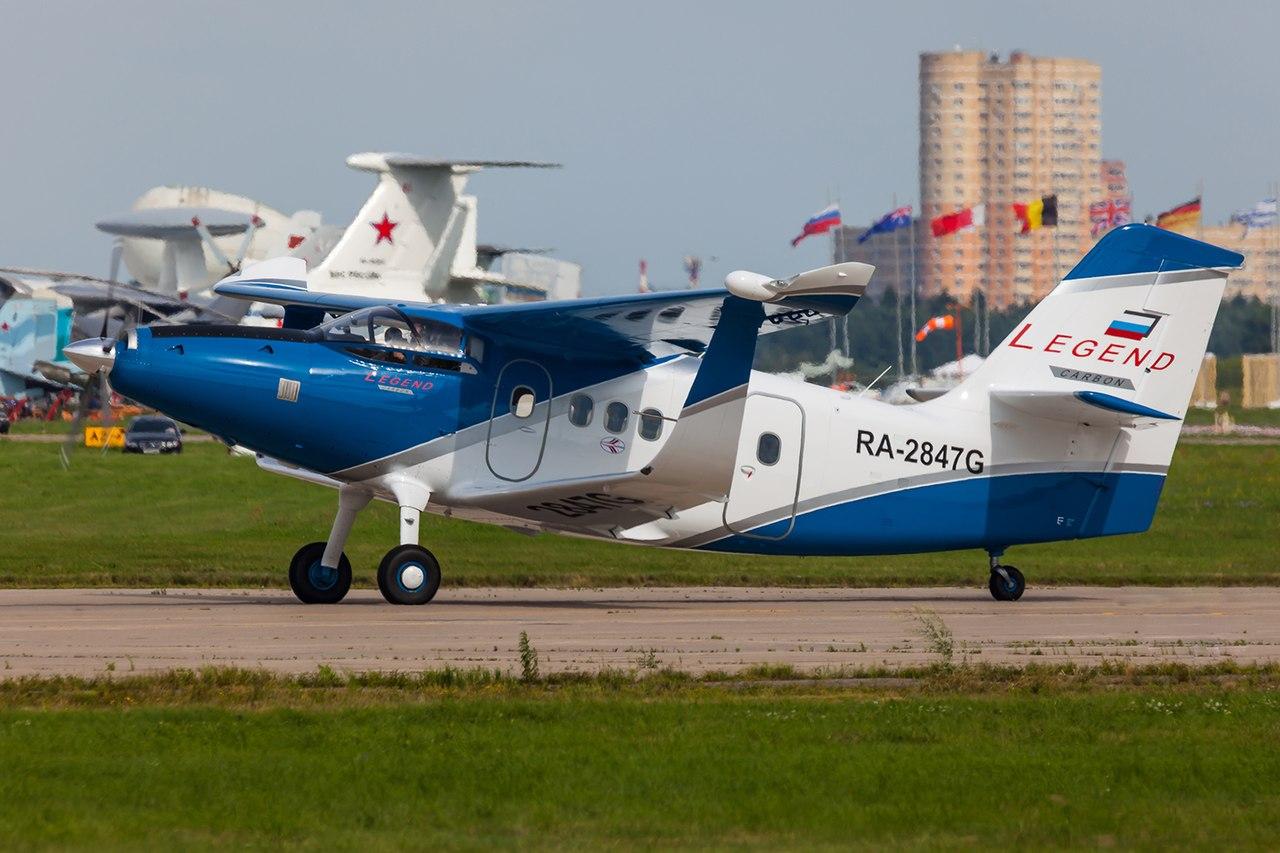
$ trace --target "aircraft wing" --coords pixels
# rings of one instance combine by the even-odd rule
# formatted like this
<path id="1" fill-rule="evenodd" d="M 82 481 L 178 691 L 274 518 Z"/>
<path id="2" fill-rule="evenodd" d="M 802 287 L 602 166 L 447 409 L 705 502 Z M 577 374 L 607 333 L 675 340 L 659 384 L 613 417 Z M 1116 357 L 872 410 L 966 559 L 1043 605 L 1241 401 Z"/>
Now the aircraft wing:
<path id="1" fill-rule="evenodd" d="M 784 280 L 742 271 L 729 274 L 724 289 L 667 292 L 489 306 L 445 305 L 389 301 L 383 298 L 317 293 L 305 288 L 305 265 L 297 258 L 282 258 L 256 265 L 214 286 L 219 295 L 331 312 L 349 311 L 391 303 L 410 314 L 464 326 L 537 350 L 569 351 L 641 361 L 652 357 L 655 344 L 666 344 L 693 352 L 705 351 L 721 319 L 721 312 L 731 301 L 762 306 L 761 334 L 811 324 L 847 313 L 862 295 L 875 267 L 853 262 L 816 269 Z"/>

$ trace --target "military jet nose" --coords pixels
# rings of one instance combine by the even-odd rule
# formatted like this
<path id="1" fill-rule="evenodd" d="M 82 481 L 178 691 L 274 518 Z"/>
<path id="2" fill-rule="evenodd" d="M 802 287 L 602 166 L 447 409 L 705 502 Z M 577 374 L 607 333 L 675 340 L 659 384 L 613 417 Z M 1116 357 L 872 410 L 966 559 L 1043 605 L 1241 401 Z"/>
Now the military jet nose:
<path id="1" fill-rule="evenodd" d="M 74 342 L 64 347 L 63 351 L 67 358 L 78 367 L 92 375 L 101 371 L 109 373 L 114 363 L 114 349 L 116 342 L 113 338 L 94 338 Z"/>

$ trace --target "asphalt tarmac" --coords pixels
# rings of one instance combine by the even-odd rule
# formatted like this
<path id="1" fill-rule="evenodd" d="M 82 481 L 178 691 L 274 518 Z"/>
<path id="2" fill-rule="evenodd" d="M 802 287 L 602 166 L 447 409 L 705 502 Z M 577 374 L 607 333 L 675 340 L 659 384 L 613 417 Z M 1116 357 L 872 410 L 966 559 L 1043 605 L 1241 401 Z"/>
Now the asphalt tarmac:
<path id="1" fill-rule="evenodd" d="M 211 666 L 259 667 L 289 673 L 312 671 L 322 664 L 346 671 L 412 671 L 450 666 L 519 670 L 518 641 L 523 630 L 539 654 L 542 672 L 667 666 L 691 672 L 734 671 L 756 664 L 789 664 L 802 669 L 912 665 L 939 660 L 938 646 L 927 638 L 926 621 L 954 633 L 953 660 L 1021 665 L 1057 661 L 1095 664 L 1104 660 L 1140 662 L 1280 661 L 1280 588 L 1030 588 L 1020 603 L 995 603 L 984 589 L 941 588 L 899 589 L 642 588 L 580 589 L 444 588 L 433 603 L 420 607 L 390 606 L 374 591 L 355 591 L 339 606 L 304 606 L 282 591 L 200 590 L 0 590 L 0 677 L 65 674 L 85 676 Z"/>

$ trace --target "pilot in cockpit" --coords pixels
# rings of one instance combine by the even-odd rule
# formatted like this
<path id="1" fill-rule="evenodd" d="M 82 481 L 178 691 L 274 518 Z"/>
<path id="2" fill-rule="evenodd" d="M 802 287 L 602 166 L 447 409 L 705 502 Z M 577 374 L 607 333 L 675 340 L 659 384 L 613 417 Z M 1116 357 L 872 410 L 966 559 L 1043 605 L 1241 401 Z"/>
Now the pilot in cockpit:
<path id="1" fill-rule="evenodd" d="M 399 329 L 393 326 L 386 331 L 383 342 L 385 346 L 399 348 L 406 346 L 406 339 L 404 333 Z M 399 363 L 404 363 L 406 359 L 405 355 L 400 352 L 394 352 L 390 354 L 393 360 Z"/>

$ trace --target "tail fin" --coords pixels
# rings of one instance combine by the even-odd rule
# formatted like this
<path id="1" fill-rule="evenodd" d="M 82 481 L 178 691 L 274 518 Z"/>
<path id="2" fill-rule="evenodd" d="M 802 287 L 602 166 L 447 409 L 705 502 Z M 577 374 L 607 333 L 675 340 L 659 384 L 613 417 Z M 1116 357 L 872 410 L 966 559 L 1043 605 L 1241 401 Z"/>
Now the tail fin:
<path id="1" fill-rule="evenodd" d="M 1166 230 L 1134 223 L 1107 234 L 961 386 L 928 405 L 987 409 L 994 438 L 989 470 L 1012 475 L 991 477 L 988 539 L 993 545 L 1141 532 L 1152 522 L 1230 269 L 1239 268 L 1243 256 Z"/>
<path id="2" fill-rule="evenodd" d="M 378 174 L 378 184 L 347 230 L 311 276 L 312 289 L 331 292 L 367 291 L 390 297 L 421 299 L 443 295 L 448 287 L 457 254 L 470 244 L 474 252 L 474 199 L 462 195 L 469 174 L 484 168 L 503 167 L 553 168 L 556 164 L 520 161 L 434 160 L 399 154 L 362 153 L 347 158 L 348 166 Z"/>
<path id="3" fill-rule="evenodd" d="M 1131 223 L 1105 235 L 1050 294 L 1021 322 L 962 387 L 971 390 L 987 389 L 992 398 L 1047 418 L 1131 425 L 1134 419 L 1178 421 L 1185 415 L 1230 270 L 1240 267 L 1244 258 L 1240 254 L 1152 226 Z"/>

